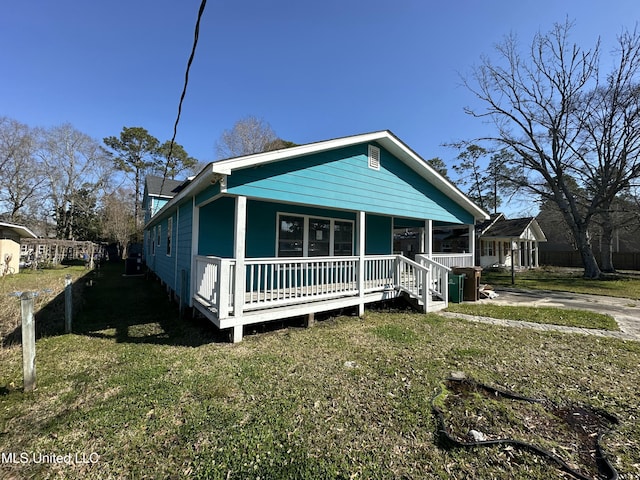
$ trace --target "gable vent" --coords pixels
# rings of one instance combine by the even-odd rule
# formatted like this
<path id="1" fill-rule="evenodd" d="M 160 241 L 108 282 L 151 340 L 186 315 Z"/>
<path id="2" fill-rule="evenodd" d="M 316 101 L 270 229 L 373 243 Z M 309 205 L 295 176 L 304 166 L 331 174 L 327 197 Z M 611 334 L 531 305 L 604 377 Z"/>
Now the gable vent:
<path id="1" fill-rule="evenodd" d="M 380 170 L 380 148 L 370 145 L 369 145 L 368 150 L 368 164 L 369 168 L 376 170 Z"/>

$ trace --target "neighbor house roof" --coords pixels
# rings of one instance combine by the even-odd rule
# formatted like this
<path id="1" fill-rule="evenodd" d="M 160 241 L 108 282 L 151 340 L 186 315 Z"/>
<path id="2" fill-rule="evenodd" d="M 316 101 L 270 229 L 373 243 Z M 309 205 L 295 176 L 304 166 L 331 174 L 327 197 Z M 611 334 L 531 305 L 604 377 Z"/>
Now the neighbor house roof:
<path id="1" fill-rule="evenodd" d="M 8 223 L 0 222 L 0 239 L 3 235 L 2 232 L 7 230 L 12 232 L 22 238 L 37 238 L 37 235 L 28 228 L 24 226 Z"/>
<path id="2" fill-rule="evenodd" d="M 420 156 L 388 130 L 374 132 L 345 137 L 302 145 L 278 150 L 237 157 L 210 163 L 189 183 L 184 186 L 162 210 L 167 209 L 186 196 L 204 189 L 215 179 L 225 175 L 231 175 L 234 171 L 250 167 L 257 167 L 261 165 L 288 160 L 304 156 L 365 143 L 374 142 L 380 145 L 439 190 L 446 194 L 450 199 L 472 215 L 477 219 L 485 219 L 489 216 L 456 187 L 426 163 Z"/>
<path id="3" fill-rule="evenodd" d="M 493 221 L 487 228 L 480 232 L 481 238 L 518 238 L 525 234 L 527 229 L 531 229 L 537 241 L 546 241 L 545 235 L 534 217 L 526 217 L 507 220 L 502 216 Z"/>
<path id="4" fill-rule="evenodd" d="M 146 177 L 146 189 L 148 195 L 160 197 L 171 198 L 175 196 L 185 182 L 171 179 L 166 179 L 162 177 L 150 175 Z"/>

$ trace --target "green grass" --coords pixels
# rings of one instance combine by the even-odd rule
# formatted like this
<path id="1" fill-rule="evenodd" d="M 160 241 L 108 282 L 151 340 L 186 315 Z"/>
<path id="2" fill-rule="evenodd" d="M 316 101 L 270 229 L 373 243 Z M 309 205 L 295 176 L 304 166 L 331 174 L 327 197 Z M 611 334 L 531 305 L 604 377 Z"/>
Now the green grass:
<path id="1" fill-rule="evenodd" d="M 640 274 L 611 274 L 597 280 L 583 278 L 582 273 L 574 269 L 545 267 L 541 269 L 518 272 L 515 278 L 515 287 L 529 289 L 537 289 L 561 291 L 618 297 L 640 300 Z M 511 286 L 511 273 L 506 271 L 499 272 L 483 269 L 481 282 L 497 286 Z"/>
<path id="2" fill-rule="evenodd" d="M 449 304 L 447 311 L 457 313 L 502 319 L 532 322 L 536 323 L 560 325 L 564 326 L 619 331 L 619 328 L 614 318 L 609 315 L 583 310 L 545 307 L 516 306 L 473 303 L 463 303 L 461 304 Z"/>
<path id="3" fill-rule="evenodd" d="M 448 450 L 435 444 L 436 425 L 430 403 L 451 371 L 461 371 L 482 382 L 553 401 L 572 400 L 608 410 L 623 420 L 617 430 L 606 437 L 605 446 L 623 479 L 640 475 L 640 420 L 636 414 L 640 398 L 640 343 L 500 327 L 414 313 L 367 312 L 365 319 L 344 316 L 319 322 L 311 329 L 291 327 L 248 336 L 237 345 L 221 342 L 222 336 L 204 321 L 180 320 L 161 285 L 141 278 L 122 278 L 120 269 L 106 269 L 84 293 L 84 311 L 76 316 L 74 335 L 49 335 L 37 341 L 37 390 L 26 395 L 22 391 L 20 347 L 0 349 L 0 452 L 98 454 L 96 464 L 0 464 L 0 477 L 21 478 L 298 478 L 430 478 L 453 479 L 480 478 L 559 478 L 557 468 L 530 453 L 500 449 Z"/>

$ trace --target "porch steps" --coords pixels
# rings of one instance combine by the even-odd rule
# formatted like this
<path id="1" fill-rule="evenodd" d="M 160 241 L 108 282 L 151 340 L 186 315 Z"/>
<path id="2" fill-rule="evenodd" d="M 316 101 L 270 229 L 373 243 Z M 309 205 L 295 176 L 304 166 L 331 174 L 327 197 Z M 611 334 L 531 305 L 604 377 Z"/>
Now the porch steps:
<path id="1" fill-rule="evenodd" d="M 402 296 L 409 305 L 416 310 L 420 312 L 424 312 L 424 306 L 423 301 L 411 295 L 406 292 L 403 292 Z M 427 313 L 441 311 L 447 307 L 447 303 L 440 299 L 434 298 L 430 303 L 428 308 Z"/>

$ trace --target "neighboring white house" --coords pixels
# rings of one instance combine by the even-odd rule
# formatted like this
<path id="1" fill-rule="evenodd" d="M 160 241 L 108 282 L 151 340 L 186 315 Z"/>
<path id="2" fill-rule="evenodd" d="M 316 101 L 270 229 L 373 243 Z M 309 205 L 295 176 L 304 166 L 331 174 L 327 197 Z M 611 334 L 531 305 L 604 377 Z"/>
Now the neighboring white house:
<path id="1" fill-rule="evenodd" d="M 476 226 L 476 234 L 479 240 L 479 264 L 483 267 L 503 266 L 512 267 L 512 259 L 515 268 L 534 268 L 539 266 L 539 243 L 547 240 L 535 217 L 528 217 L 512 219 L 506 219 L 503 214 L 493 214 L 490 219 Z"/>
<path id="2" fill-rule="evenodd" d="M 20 242 L 21 238 L 38 238 L 28 227 L 8 223 L 0 222 L 0 276 L 11 273 L 16 273 L 19 271 L 20 249 Z"/>

